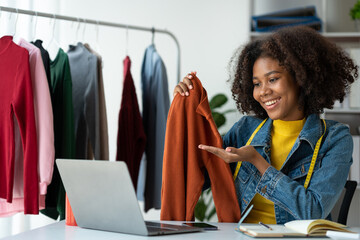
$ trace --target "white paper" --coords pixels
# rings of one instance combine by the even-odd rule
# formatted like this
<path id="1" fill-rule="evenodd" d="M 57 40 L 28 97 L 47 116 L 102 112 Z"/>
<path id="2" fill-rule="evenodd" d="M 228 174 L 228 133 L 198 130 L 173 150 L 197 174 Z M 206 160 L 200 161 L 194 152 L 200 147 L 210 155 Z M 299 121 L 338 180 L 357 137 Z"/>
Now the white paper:
<path id="1" fill-rule="evenodd" d="M 333 239 L 360 239 L 360 234 L 358 233 L 351 233 L 335 231 L 327 231 L 326 236 L 327 236 Z"/>

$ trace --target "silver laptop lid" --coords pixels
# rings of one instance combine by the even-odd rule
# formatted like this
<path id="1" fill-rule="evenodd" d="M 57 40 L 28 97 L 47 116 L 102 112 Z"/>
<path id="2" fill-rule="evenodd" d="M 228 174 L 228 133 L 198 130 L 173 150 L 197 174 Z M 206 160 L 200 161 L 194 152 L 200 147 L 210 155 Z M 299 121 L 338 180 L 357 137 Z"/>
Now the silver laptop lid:
<path id="1" fill-rule="evenodd" d="M 114 162 L 106 161 L 84 160 L 79 160 L 57 159 L 56 162 L 74 214 L 78 226 L 86 228 L 134 234 L 143 235 L 149 235 L 135 194 L 133 186 L 126 164 L 121 161 Z"/>

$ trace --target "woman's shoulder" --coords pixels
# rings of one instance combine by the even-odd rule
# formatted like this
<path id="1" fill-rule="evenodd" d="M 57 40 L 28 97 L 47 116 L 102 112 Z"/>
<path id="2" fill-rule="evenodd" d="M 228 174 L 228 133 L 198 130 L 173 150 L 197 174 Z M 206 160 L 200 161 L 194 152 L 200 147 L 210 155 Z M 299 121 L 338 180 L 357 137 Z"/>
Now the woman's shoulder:
<path id="1" fill-rule="evenodd" d="M 347 135 L 351 136 L 350 132 L 349 127 L 348 125 L 337 121 L 327 119 L 322 119 L 319 115 L 315 114 L 312 114 L 308 116 L 304 127 L 304 131 L 307 133 L 316 135 L 320 134 L 320 136 L 323 129 L 325 126 L 326 128 L 326 135 L 330 136 L 334 134 L 339 135 L 339 134 L 343 136 Z M 324 127 L 323 121 L 324 120 L 325 120 L 325 125 Z M 318 131 L 322 129 L 320 132 Z"/>
<path id="2" fill-rule="evenodd" d="M 340 139 L 346 137 L 352 137 L 350 131 L 349 125 L 333 120 L 330 120 L 326 119 L 325 122 L 326 122 L 327 132 L 328 132 L 327 135 L 332 138 L 338 138 Z"/>
<path id="3" fill-rule="evenodd" d="M 353 138 L 350 132 L 349 126 L 346 124 L 332 120 L 325 120 L 326 124 L 326 133 L 324 136 L 323 142 L 320 151 L 330 151 L 326 154 L 330 157 L 333 165 L 335 162 L 351 162 L 352 160 L 351 155 L 352 157 L 353 147 L 354 147 Z"/>
<path id="4" fill-rule="evenodd" d="M 353 149 L 353 139 L 348 125 L 337 121 L 325 119 L 326 125 L 326 133 L 323 140 L 323 145 L 326 149 L 337 152 L 341 152 L 343 153 L 347 152 L 349 156 L 351 156 Z M 338 159 L 339 161 L 343 161 L 345 159 Z"/>

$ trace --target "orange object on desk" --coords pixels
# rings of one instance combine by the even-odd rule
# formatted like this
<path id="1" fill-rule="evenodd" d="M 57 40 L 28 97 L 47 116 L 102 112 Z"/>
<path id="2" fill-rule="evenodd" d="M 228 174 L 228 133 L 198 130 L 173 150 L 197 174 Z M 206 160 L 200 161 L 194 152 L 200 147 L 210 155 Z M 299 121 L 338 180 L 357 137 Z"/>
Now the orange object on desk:
<path id="1" fill-rule="evenodd" d="M 66 194 L 65 211 L 65 221 L 66 225 L 71 226 L 77 226 L 77 224 L 74 216 L 73 213 L 70 203 Z"/>

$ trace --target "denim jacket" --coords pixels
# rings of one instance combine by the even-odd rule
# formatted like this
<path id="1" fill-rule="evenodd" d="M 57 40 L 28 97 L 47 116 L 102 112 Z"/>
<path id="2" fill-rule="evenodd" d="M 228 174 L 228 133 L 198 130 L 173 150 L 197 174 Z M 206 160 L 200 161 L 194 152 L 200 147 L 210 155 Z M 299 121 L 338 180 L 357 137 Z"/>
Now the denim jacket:
<path id="1" fill-rule="evenodd" d="M 235 185 L 239 204 L 243 213 L 257 192 L 274 203 L 276 222 L 280 224 L 293 220 L 325 218 L 329 216 L 330 212 L 338 199 L 345 184 L 352 161 L 353 141 L 347 126 L 331 120 L 326 120 L 326 132 L 323 138 L 309 186 L 305 190 L 304 185 L 316 143 L 324 131 L 324 126 L 318 115 L 314 114 L 307 117 L 305 124 L 281 169 L 277 170 L 271 165 L 262 176 L 253 164 L 243 161 L 240 170 L 235 180 Z M 224 147 L 230 146 L 238 148 L 244 146 L 251 135 L 262 120 L 254 117 L 245 116 L 236 123 L 223 138 Z M 272 120 L 268 119 L 252 140 L 251 144 L 262 156 L 265 160 L 271 164 L 271 134 Z"/>

